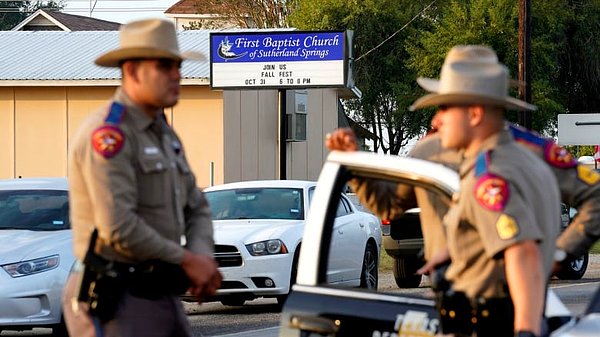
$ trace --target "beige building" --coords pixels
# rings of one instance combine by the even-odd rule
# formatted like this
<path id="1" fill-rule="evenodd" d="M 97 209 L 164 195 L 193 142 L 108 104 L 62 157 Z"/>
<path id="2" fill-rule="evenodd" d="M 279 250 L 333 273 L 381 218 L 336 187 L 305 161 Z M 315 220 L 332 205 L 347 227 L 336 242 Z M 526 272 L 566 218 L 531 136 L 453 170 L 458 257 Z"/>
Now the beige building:
<path id="1" fill-rule="evenodd" d="M 97 67 L 92 63 L 96 56 L 118 46 L 118 32 L 114 31 L 2 31 L 0 37 L 0 70 L 0 178 L 55 176 L 67 176 L 67 154 L 71 138 L 83 118 L 92 111 L 106 104 L 119 84 L 120 70 Z M 279 166 L 277 90 L 215 91 L 209 87 L 209 62 L 201 62 L 185 62 L 182 71 L 182 94 L 179 104 L 166 111 L 168 118 L 181 137 L 189 160 L 201 186 L 244 180 L 263 179 L 278 179 Z M 286 142 L 286 179 L 317 179 L 327 153 L 323 143 L 324 135 L 338 126 L 338 99 L 341 91 L 335 89 L 312 89 L 307 91 L 306 118 L 306 141 Z M 208 31 L 178 31 L 181 50 L 202 50 L 208 55 Z"/>

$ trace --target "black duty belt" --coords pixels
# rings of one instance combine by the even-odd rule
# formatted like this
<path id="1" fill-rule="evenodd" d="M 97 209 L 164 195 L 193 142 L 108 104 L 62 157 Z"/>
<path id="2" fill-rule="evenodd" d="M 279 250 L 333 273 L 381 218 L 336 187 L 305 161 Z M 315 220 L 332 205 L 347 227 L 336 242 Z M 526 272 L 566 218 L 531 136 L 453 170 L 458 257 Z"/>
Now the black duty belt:
<path id="1" fill-rule="evenodd" d="M 497 298 L 485 298 L 481 297 L 474 299 L 468 299 L 464 293 L 449 290 L 439 295 L 436 304 L 440 315 L 442 332 L 445 334 L 455 334 L 461 336 L 469 336 L 475 331 L 480 336 L 512 337 L 514 334 L 513 323 L 514 325 L 514 310 L 512 302 L 509 297 Z"/>
<path id="2" fill-rule="evenodd" d="M 184 293 L 190 287 L 190 281 L 181 266 L 161 261 L 150 261 L 137 264 L 132 264 L 117 262 L 113 262 L 113 268 L 126 282 L 128 291 L 134 296 L 151 299 L 155 299 L 165 295 L 179 295 Z"/>

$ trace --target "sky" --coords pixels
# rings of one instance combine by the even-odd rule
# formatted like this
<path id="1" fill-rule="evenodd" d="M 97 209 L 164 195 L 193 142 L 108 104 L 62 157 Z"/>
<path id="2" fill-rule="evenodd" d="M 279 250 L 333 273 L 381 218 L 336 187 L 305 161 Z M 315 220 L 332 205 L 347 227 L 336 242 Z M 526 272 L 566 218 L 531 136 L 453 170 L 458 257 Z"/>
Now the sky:
<path id="1" fill-rule="evenodd" d="M 125 23 L 134 20 L 148 18 L 166 18 L 164 11 L 177 2 L 179 0 L 63 0 L 64 6 L 63 12 L 70 14 L 81 15 L 114 22 Z M 90 16 L 90 8 L 94 8 L 93 9 Z"/>

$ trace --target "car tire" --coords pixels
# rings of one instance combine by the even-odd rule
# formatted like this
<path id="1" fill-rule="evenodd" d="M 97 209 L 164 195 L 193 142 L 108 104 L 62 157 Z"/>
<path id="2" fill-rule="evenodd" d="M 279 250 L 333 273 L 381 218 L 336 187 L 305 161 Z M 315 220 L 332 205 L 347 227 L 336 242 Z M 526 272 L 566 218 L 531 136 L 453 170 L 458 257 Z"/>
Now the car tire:
<path id="1" fill-rule="evenodd" d="M 572 258 L 568 260 L 563 262 L 563 266 L 560 271 L 556 273 L 557 277 L 562 280 L 578 280 L 582 278 L 586 272 L 589 260 L 589 253 L 586 253 L 577 258 Z"/>
<path id="2" fill-rule="evenodd" d="M 421 275 L 415 275 L 416 272 L 420 266 L 420 259 L 415 257 L 403 256 L 395 256 L 394 259 L 393 269 L 393 273 L 396 283 L 399 288 L 416 288 L 420 285 L 422 277 Z"/>
<path id="3" fill-rule="evenodd" d="M 222 304 L 226 306 L 243 306 L 246 300 L 245 298 L 233 297 L 229 298 L 220 300 Z"/>
<path id="4" fill-rule="evenodd" d="M 363 259 L 360 281 L 360 287 L 366 289 L 373 290 L 377 290 L 378 284 L 378 252 L 375 246 L 372 242 L 368 242 L 365 249 L 365 253 Z"/>

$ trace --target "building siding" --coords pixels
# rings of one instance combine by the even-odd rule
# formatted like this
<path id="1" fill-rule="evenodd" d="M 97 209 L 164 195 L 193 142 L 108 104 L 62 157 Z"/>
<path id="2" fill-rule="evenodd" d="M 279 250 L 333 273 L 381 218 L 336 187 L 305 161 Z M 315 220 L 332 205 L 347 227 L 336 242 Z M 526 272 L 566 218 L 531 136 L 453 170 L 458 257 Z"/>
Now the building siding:
<path id="1" fill-rule="evenodd" d="M 67 175 L 67 161 L 69 142 L 82 121 L 88 114 L 106 105 L 117 87 L 1 87 L 0 93 L 0 178 L 35 177 L 47 176 L 52 177 L 63 177 Z M 165 111 L 173 126 L 180 136 L 192 169 L 197 176 L 198 186 L 209 186 L 211 182 L 210 171 L 210 164 L 214 162 L 215 174 L 212 180 L 216 184 L 223 183 L 223 117 L 222 92 L 210 90 L 208 86 L 190 86 L 182 88 L 180 104 Z"/>

